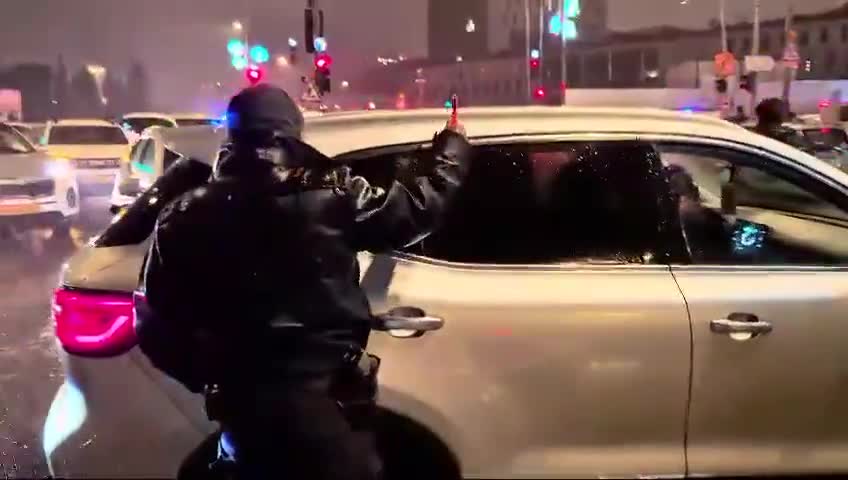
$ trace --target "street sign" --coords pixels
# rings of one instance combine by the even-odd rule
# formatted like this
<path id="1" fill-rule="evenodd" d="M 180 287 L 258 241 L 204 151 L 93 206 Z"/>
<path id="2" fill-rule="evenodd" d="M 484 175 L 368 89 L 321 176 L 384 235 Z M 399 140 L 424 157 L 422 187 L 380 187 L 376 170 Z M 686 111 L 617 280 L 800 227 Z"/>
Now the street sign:
<path id="1" fill-rule="evenodd" d="M 716 76 L 720 78 L 732 77 L 736 72 L 736 59 L 732 53 L 724 51 L 717 54 L 714 56 L 715 72 Z"/>
<path id="2" fill-rule="evenodd" d="M 775 61 L 771 56 L 765 55 L 750 55 L 745 57 L 745 69 L 749 72 L 769 72 L 773 70 L 775 66 Z"/>

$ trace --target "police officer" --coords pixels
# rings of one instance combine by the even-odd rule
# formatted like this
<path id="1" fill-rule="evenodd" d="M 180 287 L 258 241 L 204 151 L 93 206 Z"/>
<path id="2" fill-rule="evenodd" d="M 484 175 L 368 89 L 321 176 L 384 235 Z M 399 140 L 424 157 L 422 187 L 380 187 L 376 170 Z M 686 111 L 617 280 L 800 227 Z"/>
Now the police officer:
<path id="1" fill-rule="evenodd" d="M 431 157 L 404 163 L 391 185 L 374 186 L 302 141 L 303 116 L 286 92 L 266 84 L 245 89 L 231 100 L 228 110 L 230 144 L 220 153 L 211 181 L 171 202 L 159 215 L 142 276 L 145 312 L 137 326 L 142 349 L 155 365 L 196 393 L 206 392 L 209 417 L 220 422 L 225 433 L 220 444 L 225 459 L 234 460 L 236 478 L 376 479 L 380 469 L 372 437 L 351 429 L 331 392 L 334 380 L 366 346 L 372 316 L 366 296 L 360 288 L 356 253 L 365 250 L 378 252 L 404 246 L 423 238 L 434 228 L 451 194 L 457 189 L 464 173 L 468 146 L 461 126 L 452 123 L 434 137 Z"/>

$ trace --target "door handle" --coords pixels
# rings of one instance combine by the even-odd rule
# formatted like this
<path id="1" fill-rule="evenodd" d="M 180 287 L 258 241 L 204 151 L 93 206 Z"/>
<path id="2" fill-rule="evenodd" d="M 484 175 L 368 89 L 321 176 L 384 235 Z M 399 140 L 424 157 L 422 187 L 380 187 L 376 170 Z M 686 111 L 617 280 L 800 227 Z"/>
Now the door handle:
<path id="1" fill-rule="evenodd" d="M 374 329 L 379 331 L 402 330 L 412 330 L 420 332 L 425 332 L 439 330 L 444 326 L 444 320 L 441 318 L 427 315 L 414 317 L 395 314 L 391 313 L 379 315 L 377 325 Z"/>
<path id="2" fill-rule="evenodd" d="M 710 328 L 713 333 L 730 334 L 737 333 L 762 334 L 766 334 L 772 331 L 773 327 L 771 323 L 766 321 L 761 321 L 752 316 L 754 320 L 740 320 L 732 318 L 731 314 L 730 318 L 713 320 L 710 323 Z"/>

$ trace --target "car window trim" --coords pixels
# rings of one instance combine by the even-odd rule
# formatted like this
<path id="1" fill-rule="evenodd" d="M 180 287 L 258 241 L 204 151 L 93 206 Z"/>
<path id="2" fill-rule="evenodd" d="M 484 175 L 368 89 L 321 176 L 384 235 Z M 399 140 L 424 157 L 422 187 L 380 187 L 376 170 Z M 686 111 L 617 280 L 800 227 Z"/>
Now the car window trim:
<path id="1" fill-rule="evenodd" d="M 504 143 L 533 142 L 582 141 L 616 141 L 637 140 L 652 143 L 690 143 L 694 145 L 725 148 L 756 156 L 763 156 L 786 167 L 791 168 L 820 182 L 848 197 L 848 187 L 802 163 L 773 151 L 752 145 L 721 138 L 688 134 L 665 133 L 615 132 L 555 132 L 543 134 L 524 134 L 472 137 L 468 139 L 474 145 L 495 145 Z M 747 266 L 743 265 L 698 265 L 671 260 L 668 264 L 652 265 L 627 264 L 623 265 L 601 265 L 589 263 L 580 263 L 564 265 L 550 264 L 519 265 L 459 264 L 402 252 L 396 250 L 391 252 L 391 256 L 417 262 L 453 268 L 480 270 L 572 270 L 604 268 L 609 269 L 652 269 L 656 267 L 665 268 L 671 271 L 760 271 L 764 272 L 787 271 L 848 271 L 848 266 L 778 265 Z M 410 149 L 423 149 L 431 147 L 432 142 L 414 142 L 363 149 L 338 155 L 334 158 L 343 163 L 362 160 L 366 157 L 406 152 Z"/>
<path id="2" fill-rule="evenodd" d="M 376 254 L 369 252 L 363 252 L 372 257 L 380 255 L 387 255 L 396 260 L 442 268 L 460 271 L 474 271 L 533 272 L 576 272 L 589 270 L 594 271 L 607 271 L 646 270 L 670 273 L 670 264 L 650 264 L 646 265 L 631 263 L 572 262 L 527 264 L 502 264 L 455 262 L 395 250 L 386 254 Z"/>
<path id="3" fill-rule="evenodd" d="M 666 135 L 656 135 L 661 139 L 655 143 L 691 143 L 695 146 L 709 146 L 729 149 L 749 155 L 765 157 L 772 161 L 778 162 L 782 167 L 794 170 L 798 175 L 805 175 L 813 181 L 819 182 L 848 198 L 848 187 L 837 182 L 814 169 L 802 163 L 769 150 L 747 144 L 709 137 L 682 136 L 670 141 Z M 766 265 L 738 265 L 678 263 L 672 262 L 670 266 L 673 272 L 693 272 L 697 271 L 726 272 L 761 272 L 765 273 L 786 272 L 848 272 L 848 265 L 798 265 L 788 264 Z"/>

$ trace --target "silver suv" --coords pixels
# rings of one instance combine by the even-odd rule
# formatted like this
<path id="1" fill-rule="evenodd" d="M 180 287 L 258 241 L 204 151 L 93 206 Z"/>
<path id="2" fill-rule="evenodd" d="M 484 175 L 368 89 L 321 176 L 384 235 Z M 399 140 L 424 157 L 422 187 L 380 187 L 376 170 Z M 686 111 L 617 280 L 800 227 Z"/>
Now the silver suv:
<path id="1" fill-rule="evenodd" d="M 656 110 L 528 108 L 472 109 L 460 113 L 475 147 L 470 175 L 439 230 L 419 244 L 385 257 L 361 254 L 362 280 L 376 312 L 407 305 L 444 320 L 444 328 L 414 339 L 375 333 L 370 348 L 382 358 L 379 445 L 388 465 L 416 465 L 389 478 L 441 478 L 459 469 L 468 478 L 549 478 L 848 473 L 848 391 L 845 387 L 848 287 L 848 175 L 804 153 L 718 119 Z M 164 477 L 173 475 L 183 457 L 216 427 L 205 418 L 200 400 L 154 369 L 137 349 L 115 358 L 94 358 L 133 338 L 131 299 L 146 246 L 143 235 L 115 235 L 114 226 L 69 261 L 53 304 L 57 332 L 67 376 L 54 399 L 44 429 L 44 447 L 53 475 L 72 477 Z M 307 141 L 378 183 L 390 179 L 396 154 L 419 155 L 445 120 L 444 111 L 409 111 L 317 118 L 307 127 Z"/>

